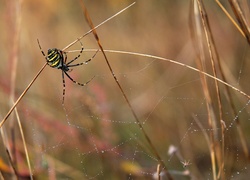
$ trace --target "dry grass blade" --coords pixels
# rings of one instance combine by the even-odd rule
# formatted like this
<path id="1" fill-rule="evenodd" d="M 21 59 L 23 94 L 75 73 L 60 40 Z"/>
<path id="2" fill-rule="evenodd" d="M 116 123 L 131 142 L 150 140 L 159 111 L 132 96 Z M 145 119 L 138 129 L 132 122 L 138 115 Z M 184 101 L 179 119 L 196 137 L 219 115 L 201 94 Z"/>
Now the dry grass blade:
<path id="1" fill-rule="evenodd" d="M 15 89 L 17 69 L 19 58 L 20 30 L 21 28 L 22 16 L 21 12 L 22 8 L 23 0 L 18 0 L 20 1 L 16 1 L 15 7 L 15 12 L 13 12 L 15 15 L 14 31 L 13 40 L 12 50 L 10 56 L 10 61 L 12 65 L 11 68 L 11 76 L 10 91 L 11 89 L 10 96 L 10 105 L 14 104 L 15 94 Z M 25 154 L 28 166 L 30 177 L 30 179 L 33 179 L 32 174 L 31 166 L 27 148 L 25 138 L 24 136 L 20 118 L 18 112 L 16 108 L 13 109 L 15 109 L 16 119 L 18 123 L 22 138 L 23 145 L 25 150 Z M 10 132 L 11 130 L 12 134 L 11 132 L 11 138 L 13 141 L 13 147 L 16 147 L 15 140 L 15 122 L 13 117 L 11 120 Z M 12 159 L 16 159 L 15 155 L 16 153 L 16 149 L 12 147 L 13 151 L 10 153 L 15 157 Z M 16 163 L 16 161 L 12 162 L 11 158 L 9 162 L 13 163 L 12 165 L 17 176 L 18 173 L 14 167 L 14 163 Z M 8 156 L 10 156 L 9 151 L 8 152 Z"/>
<path id="2" fill-rule="evenodd" d="M 215 60 L 219 65 L 220 63 L 220 62 L 216 46 L 214 40 L 211 30 L 210 26 L 205 7 L 204 6 L 202 1 L 197 1 L 199 6 L 200 13 L 202 18 L 202 22 L 205 34 L 209 52 L 212 67 L 214 76 L 217 77 L 217 74 L 215 64 Z M 216 157 L 218 165 L 220 169 L 221 172 L 224 168 L 224 149 L 221 147 L 219 139 L 218 134 L 213 131 L 213 135 L 215 139 L 215 144 L 212 144 L 212 147 L 215 147 Z M 219 110 L 219 117 L 220 121 L 223 121 L 223 115 L 222 117 L 223 111 L 221 101 L 221 97 L 219 89 L 218 83 L 219 82 L 215 81 L 215 84 L 217 99 Z M 213 129 L 217 129 L 217 124 L 216 119 L 212 119 L 212 127 Z M 224 137 L 224 131 L 222 131 L 221 137 Z M 215 164 L 214 166 L 214 179 L 215 177 Z M 220 68 L 218 69 L 222 72 L 220 73 L 223 74 L 222 69 Z M 224 174 L 220 174 L 222 175 L 222 179 L 224 179 Z M 222 144 L 224 144 L 224 139 L 222 139 Z M 220 64 L 219 67 L 221 67 Z"/>
<path id="3" fill-rule="evenodd" d="M 14 172 L 15 176 L 15 178 L 17 178 L 18 180 L 19 174 L 18 176 L 18 172 L 14 164 L 9 151 L 10 150 L 6 149 L 6 152 L 11 166 Z M 3 177 L 3 179 L 4 179 L 4 178 Z"/>
<path id="4" fill-rule="evenodd" d="M 193 2 L 193 6 L 194 6 L 193 10 L 194 14 L 193 20 L 194 22 L 190 29 L 194 31 L 193 34 L 195 40 L 193 44 L 196 48 L 197 60 L 196 60 L 198 68 L 203 71 L 206 71 L 206 67 L 205 64 L 206 60 L 205 55 L 205 47 L 204 49 L 202 38 L 203 40 L 203 29 L 204 29 L 209 49 L 209 52 L 213 69 L 214 70 L 214 61 L 211 50 L 211 44 L 208 40 L 208 33 L 206 28 L 204 27 L 206 26 L 204 21 L 207 17 L 202 6 L 202 2 L 198 0 Z M 208 113 L 208 123 L 211 129 L 217 129 L 216 114 L 214 109 L 214 105 L 211 98 L 211 93 L 208 87 L 208 84 L 206 78 L 202 73 L 201 75 L 201 81 L 204 95 L 205 95 L 207 111 Z M 216 177 L 216 139 L 218 138 L 218 134 L 217 131 L 211 131 L 210 134 L 210 142 L 209 140 L 210 146 L 210 156 L 212 165 L 213 175 L 214 180 Z M 216 75 L 215 71 L 213 71 L 213 76 L 216 77 Z"/>
<path id="5" fill-rule="evenodd" d="M 82 8 L 84 12 L 85 17 L 91 29 L 93 29 L 93 33 L 100 49 L 104 57 L 110 71 L 123 96 L 131 111 L 137 123 L 142 131 L 143 134 L 150 146 L 154 154 L 159 162 L 165 170 L 166 172 L 167 177 L 171 180 L 172 178 L 172 177 L 169 172 L 168 172 L 164 163 L 156 149 L 153 144 L 151 140 L 144 129 L 131 104 L 126 95 L 117 78 L 110 64 L 102 46 L 100 42 L 100 40 L 95 29 L 91 19 L 87 10 L 82 0 L 81 2 Z"/>
<path id="6" fill-rule="evenodd" d="M 30 178 L 32 180 L 33 180 L 33 177 L 31 168 L 31 164 L 28 151 L 27 144 L 25 139 L 25 135 L 24 134 L 23 129 L 19 115 L 16 108 L 15 107 L 15 112 L 17 119 L 18 124 L 20 131 L 21 136 L 24 148 L 26 158 L 29 170 Z"/>
<path id="7" fill-rule="evenodd" d="M 250 28 L 247 23 L 247 21 L 243 13 L 242 9 L 237 0 L 229 0 L 230 4 L 237 19 L 239 23 L 242 30 L 243 31 L 249 45 L 250 45 Z"/>
<path id="8" fill-rule="evenodd" d="M 10 39 L 11 44 L 12 44 L 9 56 L 9 59 L 11 72 L 10 77 L 11 75 L 10 82 L 10 95 L 9 102 L 10 106 L 12 105 L 15 98 L 15 92 L 16 86 L 15 88 L 16 82 L 16 77 L 17 69 L 19 58 L 19 52 L 20 36 L 20 32 L 22 19 L 21 10 L 22 4 L 22 0 L 19 1 L 13 2 L 8 1 L 9 5 L 10 6 L 15 7 L 11 13 L 13 17 L 13 22 L 11 30 L 13 34 L 13 35 Z M 16 138 L 15 133 L 16 135 L 15 126 L 15 121 L 16 123 L 14 116 L 13 115 L 10 121 L 10 127 L 8 128 L 8 132 L 12 132 L 10 134 L 10 141 L 8 141 L 8 138 L 2 134 L 2 139 L 6 138 L 5 146 L 7 153 L 8 158 L 11 165 L 14 170 L 15 175 L 18 177 L 18 173 L 15 167 L 17 166 L 16 147 Z M 8 148 L 7 142 L 9 144 L 13 144 L 13 148 Z M 16 121 L 19 121 L 18 117 Z M 22 131 L 21 128 L 20 131 Z"/>
<path id="9" fill-rule="evenodd" d="M 18 175 L 18 173 L 16 169 L 15 165 L 12 159 L 13 159 L 11 155 L 9 150 L 11 149 L 10 147 L 10 143 L 8 143 L 8 136 L 6 132 L 5 133 L 5 129 L 1 128 L 3 129 L 0 129 L 1 136 L 2 138 L 2 142 L 5 148 L 5 149 L 9 163 L 10 163 L 10 168 L 12 170 L 8 172 L 14 171 L 13 172 L 16 179 L 17 179 Z M 1 170 L 1 175 L 4 175 L 2 174 L 3 172 L 1 168 Z M 0 178 L 0 179 L 4 179 L 5 178 Z"/>
<path id="10" fill-rule="evenodd" d="M 222 10 L 234 25 L 243 36 L 245 37 L 245 35 L 243 31 L 242 30 L 231 16 L 228 12 L 223 6 L 220 2 L 219 0 L 215 0 L 216 2 Z"/>
<path id="11" fill-rule="evenodd" d="M 134 56 L 138 56 L 150 58 L 158 60 L 160 60 L 175 64 L 189 69 L 199 73 L 203 74 L 208 77 L 217 81 L 222 84 L 223 84 L 228 87 L 239 93 L 245 97 L 249 100 L 250 100 L 250 95 L 242 91 L 238 88 L 210 74 L 200 70 L 191 66 L 174 60 L 165 58 L 164 57 L 160 57 L 155 55 L 148 54 L 135 52 L 124 51 L 116 50 L 111 50 L 105 49 L 104 52 L 114 53 L 125 54 Z M 85 49 L 85 51 L 97 51 L 97 49 Z M 71 52 L 77 52 L 75 51 L 68 51 Z"/>
<path id="12" fill-rule="evenodd" d="M 202 18 L 201 18 L 205 34 L 209 52 L 210 60 L 212 67 L 214 77 L 217 77 L 217 74 L 215 65 L 219 63 L 219 58 L 213 36 L 211 30 L 207 14 L 202 0 L 198 0 L 197 2 L 198 2 L 200 13 Z M 221 121 L 223 112 L 221 102 L 221 97 L 217 81 L 215 81 L 215 85 L 217 97 L 220 116 L 219 116 Z M 214 128 L 216 128 L 215 126 Z"/>

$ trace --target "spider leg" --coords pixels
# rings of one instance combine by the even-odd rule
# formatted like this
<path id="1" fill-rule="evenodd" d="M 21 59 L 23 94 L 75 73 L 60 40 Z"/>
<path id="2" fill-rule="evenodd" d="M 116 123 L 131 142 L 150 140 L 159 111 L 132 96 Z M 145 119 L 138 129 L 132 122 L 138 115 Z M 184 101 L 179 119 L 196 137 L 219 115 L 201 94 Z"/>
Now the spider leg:
<path id="1" fill-rule="evenodd" d="M 47 58 L 44 52 L 41 47 L 39 40 L 37 38 L 37 40 L 40 50 L 45 58 Z"/>
<path id="2" fill-rule="evenodd" d="M 81 63 L 70 65 L 70 63 L 67 63 L 67 67 L 71 67 L 78 66 L 86 64 L 92 60 L 93 58 L 94 60 L 94 58 L 98 52 L 100 50 L 98 49 L 92 57 L 86 61 L 85 61 Z"/>
<path id="3" fill-rule="evenodd" d="M 65 52 L 62 53 L 65 55 L 64 64 L 66 63 L 67 59 L 67 53 Z"/>
<path id="4" fill-rule="evenodd" d="M 86 85 L 91 81 L 92 81 L 92 79 L 96 76 L 93 77 L 85 83 L 83 84 L 78 82 L 72 79 L 74 78 L 70 77 L 70 75 L 65 71 L 63 71 L 66 75 L 72 82 L 81 86 L 85 86 Z"/>
<path id="5" fill-rule="evenodd" d="M 79 54 L 78 53 L 78 57 L 77 55 L 74 59 L 67 63 L 68 64 L 72 63 L 73 62 L 78 59 L 81 55 L 81 53 L 82 53 L 84 48 L 83 47 L 83 43 L 82 45 L 81 41 L 79 41 L 81 45 L 81 50 Z M 65 62 L 66 64 L 66 61 Z"/>
<path id="6" fill-rule="evenodd" d="M 66 87 L 65 89 L 65 84 L 64 71 L 62 69 L 62 73 L 63 87 L 63 95 L 62 104 L 64 104 L 65 93 Z"/>

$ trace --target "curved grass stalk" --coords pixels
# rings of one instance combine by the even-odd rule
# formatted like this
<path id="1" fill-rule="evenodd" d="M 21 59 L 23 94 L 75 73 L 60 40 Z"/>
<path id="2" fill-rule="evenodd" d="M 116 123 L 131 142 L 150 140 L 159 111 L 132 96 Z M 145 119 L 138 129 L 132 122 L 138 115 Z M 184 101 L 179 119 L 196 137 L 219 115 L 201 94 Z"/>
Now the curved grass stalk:
<path id="1" fill-rule="evenodd" d="M 250 100 L 250 95 L 242 91 L 236 87 L 208 73 L 202 71 L 196 68 L 174 60 L 162 57 L 159 56 L 142 53 L 136 52 L 125 51 L 119 50 L 104 50 L 104 52 L 112 53 L 125 54 L 130 55 L 144 57 L 159 60 L 165 61 L 181 66 L 189 69 L 200 73 L 205 75 L 206 76 L 219 82 L 227 86 L 235 91 L 236 91 Z M 88 51 L 92 52 L 93 51 L 97 51 L 97 49 L 85 49 L 84 51 L 88 52 Z M 74 50 L 72 51 L 67 51 L 70 52 L 77 52 L 80 50 Z M 99 51 L 101 51 L 100 49 Z"/>

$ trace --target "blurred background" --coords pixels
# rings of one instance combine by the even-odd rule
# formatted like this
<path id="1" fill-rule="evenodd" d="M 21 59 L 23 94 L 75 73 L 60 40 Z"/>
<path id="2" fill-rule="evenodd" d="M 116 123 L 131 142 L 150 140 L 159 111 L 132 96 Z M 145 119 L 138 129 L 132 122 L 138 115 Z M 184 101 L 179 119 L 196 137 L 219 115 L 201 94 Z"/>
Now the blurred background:
<path id="1" fill-rule="evenodd" d="M 65 109 L 62 105 L 63 87 L 61 70 L 46 67 L 16 108 L 22 124 L 31 163 L 31 170 L 35 179 L 58 179 L 62 178 L 77 179 L 81 178 L 92 179 L 157 179 L 157 158 L 130 110 L 111 74 L 102 54 L 98 53 L 92 61 L 85 65 L 73 68 L 69 73 L 74 80 L 84 83 L 94 77 L 90 83 L 83 87 L 74 84 L 66 77 Z M 166 167 L 162 172 L 162 178 L 166 178 L 166 170 L 176 179 L 212 179 L 212 166 L 209 147 L 204 134 L 221 130 L 220 126 L 216 129 L 211 129 L 208 123 L 208 115 L 205 98 L 199 74 L 189 68 L 165 61 L 141 56 L 107 52 L 108 59 L 119 81 L 143 127 Z M 3 118 L 13 104 L 12 96 L 16 100 L 46 61 L 39 48 L 37 41 L 38 39 L 46 55 L 49 48 L 62 49 L 89 30 L 89 26 L 85 19 L 80 1 L 74 0 L 35 0 L 14 1 L 0 0 L 0 17 L 1 37 L 0 50 L 1 59 L 0 74 L 0 117 Z M 197 68 L 195 52 L 191 36 L 190 17 L 192 1 L 138 0 L 132 7 L 97 29 L 101 44 L 105 50 L 116 50 L 142 53 L 171 59 Z M 249 47 L 246 41 L 215 1 L 205 1 L 205 6 L 224 73 L 229 83 L 250 95 L 248 76 L 249 58 Z M 249 143 L 249 108 L 248 99 L 230 88 L 238 116 L 232 114 L 223 84 L 219 84 L 222 98 L 223 117 L 226 127 L 225 134 L 225 166 L 222 172 L 225 178 L 243 179 L 249 176 L 249 161 L 244 155 L 237 128 L 238 117 L 245 139 Z M 21 177 L 29 179 L 29 172 L 19 128 L 16 119 L 16 115 L 11 115 L 1 130 L 6 140 L 1 140 L 0 166 L 3 177 L 10 177 L 14 174 L 5 150 L 7 145 L 11 152 L 14 164 Z M 85 4 L 93 23 L 97 25 L 133 2 L 128 0 L 110 0 L 96 1 L 84 0 Z M 87 49 L 99 49 L 94 36 L 90 34 L 81 40 L 85 49 L 77 61 L 82 62 L 92 57 L 95 52 Z M 221 1 L 226 10 L 234 17 L 228 1 Z M 69 50 L 81 50 L 81 43 L 76 43 Z M 68 53 L 68 61 L 77 56 L 79 52 Z M 216 107 L 217 119 L 216 93 L 212 90 L 211 95 Z M 205 53 L 209 65 L 209 54 L 204 38 Z M 209 87 L 214 87 L 214 80 L 208 80 Z M 212 74 L 211 65 L 207 66 L 207 72 Z M 220 135 L 218 142 L 222 142 Z"/>

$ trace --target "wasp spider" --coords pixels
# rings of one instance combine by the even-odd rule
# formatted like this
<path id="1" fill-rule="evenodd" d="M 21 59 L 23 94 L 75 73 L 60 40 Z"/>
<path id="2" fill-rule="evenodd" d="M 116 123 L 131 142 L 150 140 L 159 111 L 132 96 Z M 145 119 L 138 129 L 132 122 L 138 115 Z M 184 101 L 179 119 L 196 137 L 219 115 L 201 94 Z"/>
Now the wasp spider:
<path id="1" fill-rule="evenodd" d="M 39 47 L 42 53 L 46 60 L 48 65 L 53 68 L 61 69 L 62 73 L 63 89 L 63 98 L 62 102 L 64 103 L 65 89 L 65 84 L 64 73 L 72 82 L 81 86 L 84 86 L 88 84 L 94 77 L 85 83 L 80 83 L 74 80 L 68 73 L 71 69 L 72 71 L 72 67 L 74 67 L 86 64 L 92 60 L 95 56 L 97 54 L 98 50 L 96 52 L 91 58 L 86 61 L 79 63 L 75 64 L 71 64 L 75 61 L 80 57 L 83 50 L 84 49 L 82 44 L 80 40 L 79 42 L 81 43 L 81 50 L 79 54 L 72 60 L 68 62 L 67 61 L 67 53 L 57 48 L 49 49 L 48 50 L 47 57 L 45 54 L 40 45 L 39 40 L 37 40 Z"/>

